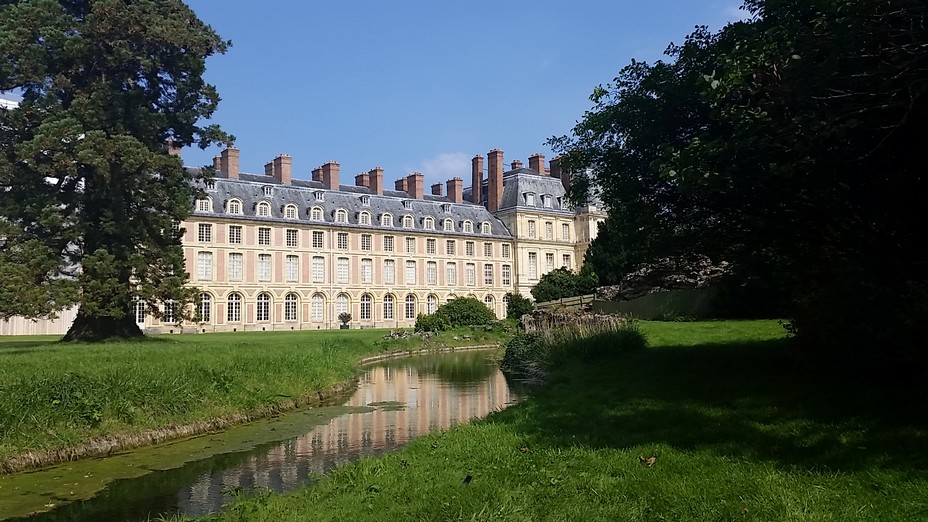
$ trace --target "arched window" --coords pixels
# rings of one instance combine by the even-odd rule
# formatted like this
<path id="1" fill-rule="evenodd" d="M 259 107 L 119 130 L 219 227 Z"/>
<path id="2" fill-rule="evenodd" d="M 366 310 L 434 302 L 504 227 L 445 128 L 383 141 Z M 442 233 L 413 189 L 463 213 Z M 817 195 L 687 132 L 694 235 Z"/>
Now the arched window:
<path id="1" fill-rule="evenodd" d="M 199 300 L 197 308 L 197 321 L 201 323 L 210 323 L 211 321 L 212 299 L 210 294 L 204 292 L 199 294 Z"/>
<path id="2" fill-rule="evenodd" d="M 413 294 L 408 294 L 405 299 L 405 319 L 415 319 L 417 314 L 417 297 Z"/>
<path id="3" fill-rule="evenodd" d="M 486 295 L 484 299 L 484 303 L 487 307 L 490 310 L 495 313 L 496 313 L 495 308 L 495 301 L 493 296 L 489 294 L 487 295 Z"/>
<path id="4" fill-rule="evenodd" d="M 195 207 L 197 212 L 212 212 L 212 200 L 207 196 L 196 198 L 196 205 Z"/>
<path id="5" fill-rule="evenodd" d="M 372 319 L 372 308 L 373 300 L 370 294 L 363 294 L 360 299 L 360 319 L 368 321 Z"/>
<path id="6" fill-rule="evenodd" d="M 284 213 L 285 219 L 297 219 L 298 209 L 296 205 L 292 204 L 285 205 Z"/>
<path id="7" fill-rule="evenodd" d="M 428 230 L 434 230 L 434 219 L 431 217 L 425 217 L 423 223 L 423 227 Z"/>
<path id="8" fill-rule="evenodd" d="M 311 319 L 314 321 L 322 321 L 324 318 L 325 297 L 321 294 L 317 293 L 311 297 Z M 342 293 L 339 298 L 345 298 L 344 306 L 346 312 L 347 310 L 347 298 Z"/>
<path id="9" fill-rule="evenodd" d="M 454 221 L 451 219 L 445 219 L 443 223 L 443 230 L 446 231 L 454 231 Z"/>
<path id="10" fill-rule="evenodd" d="M 452 293 L 453 294 L 449 294 L 449 295 L 446 302 L 448 302 L 452 301 L 458 297 L 457 295 Z"/>
<path id="11" fill-rule="evenodd" d="M 359 224 L 362 225 L 370 225 L 371 223 L 371 216 L 370 212 L 364 211 L 362 211 L 359 215 Z"/>
<path id="12" fill-rule="evenodd" d="M 393 295 L 389 294 L 384 296 L 383 305 L 383 320 L 393 320 L 395 316 L 395 299 Z"/>
<path id="13" fill-rule="evenodd" d="M 242 215 L 242 204 L 240 200 L 236 199 L 229 200 L 227 205 L 229 214 L 238 215 Z"/>
<path id="14" fill-rule="evenodd" d="M 491 234 L 492 232 L 491 226 L 489 222 L 483 222 L 481 225 L 481 232 L 484 234 Z"/>
<path id="15" fill-rule="evenodd" d="M 349 307 L 350 301 L 348 295 L 342 293 L 337 295 L 336 300 L 336 308 L 335 312 L 337 317 L 342 313 L 346 313 L 349 311 Z"/>
<path id="16" fill-rule="evenodd" d="M 503 295 L 505 296 L 502 299 L 502 304 L 504 309 L 504 313 L 508 314 L 509 298 L 509 293 Z"/>
<path id="17" fill-rule="evenodd" d="M 432 294 L 427 296 L 427 313 L 430 314 L 434 313 L 437 309 L 438 300 L 436 296 Z"/>
<path id="18" fill-rule="evenodd" d="M 413 228 L 414 226 L 414 220 L 413 216 L 409 215 L 405 215 L 404 217 L 403 215 L 403 227 L 406 228 Z"/>
<path id="19" fill-rule="evenodd" d="M 284 306 L 284 321 L 297 321 L 297 309 L 298 299 L 296 294 L 292 293 L 288 293 L 285 297 Z"/>
<path id="20" fill-rule="evenodd" d="M 271 212 L 271 208 L 268 202 L 263 201 L 258 203 L 256 212 L 257 216 L 262 217 L 270 217 Z"/>
<path id="21" fill-rule="evenodd" d="M 393 225 L 393 218 L 392 214 L 386 213 L 382 215 L 381 220 L 381 226 L 388 227 L 392 227 Z"/>
<path id="22" fill-rule="evenodd" d="M 463 231 L 466 233 L 472 233 L 473 231 L 473 223 L 469 220 L 465 220 L 463 223 Z"/>
<path id="23" fill-rule="evenodd" d="M 242 318 L 242 296 L 238 293 L 230 293 L 227 299 L 227 322 L 241 322 Z"/>
<path id="24" fill-rule="evenodd" d="M 270 320 L 270 295 L 266 293 L 261 293 L 257 296 L 256 317 L 256 321 L 263 322 Z"/>
<path id="25" fill-rule="evenodd" d="M 313 221 L 323 221 L 323 209 L 320 207 L 312 207 L 310 214 L 310 219 Z"/>
<path id="26" fill-rule="evenodd" d="M 348 223 L 348 214 L 347 210 L 343 209 L 337 209 L 335 213 L 335 223 Z"/>

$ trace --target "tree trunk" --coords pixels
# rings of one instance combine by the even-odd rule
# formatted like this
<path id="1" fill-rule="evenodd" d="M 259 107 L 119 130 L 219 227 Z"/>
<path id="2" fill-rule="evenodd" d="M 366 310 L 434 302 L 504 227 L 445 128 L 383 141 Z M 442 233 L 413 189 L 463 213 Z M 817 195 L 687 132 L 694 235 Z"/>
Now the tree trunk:
<path id="1" fill-rule="evenodd" d="M 92 317 L 85 314 L 83 308 L 81 308 L 67 333 L 62 340 L 66 342 L 89 342 L 106 340 L 131 339 L 142 338 L 144 334 L 135 322 L 132 314 L 126 314 L 122 318 L 108 317 Z"/>

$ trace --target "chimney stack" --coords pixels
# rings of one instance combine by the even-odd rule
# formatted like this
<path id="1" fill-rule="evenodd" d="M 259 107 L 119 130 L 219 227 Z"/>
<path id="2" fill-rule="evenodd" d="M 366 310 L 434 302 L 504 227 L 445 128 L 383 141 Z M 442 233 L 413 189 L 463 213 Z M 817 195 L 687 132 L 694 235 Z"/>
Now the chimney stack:
<path id="1" fill-rule="evenodd" d="M 511 164 L 511 170 L 517 170 L 523 168 L 523 163 L 519 160 L 513 160 Z"/>
<path id="2" fill-rule="evenodd" d="M 441 183 L 436 183 L 431 185 L 431 193 L 432 195 L 441 196 L 443 195 L 443 190 L 442 192 L 443 187 Z"/>
<path id="3" fill-rule="evenodd" d="M 405 192 L 407 192 L 407 178 L 401 178 L 395 181 L 395 190 Z"/>
<path id="4" fill-rule="evenodd" d="M 483 172 L 483 157 L 477 154 L 472 160 L 472 202 L 476 204 L 481 204 L 482 196 Z"/>
<path id="5" fill-rule="evenodd" d="M 221 157 L 218 155 L 213 157 L 213 166 L 216 174 L 218 174 L 222 172 L 221 163 Z"/>
<path id="6" fill-rule="evenodd" d="M 368 172 L 369 176 L 369 187 L 373 194 L 382 195 L 384 187 L 383 182 L 383 169 L 380 167 L 376 167 Z"/>
<path id="7" fill-rule="evenodd" d="M 293 177 L 292 167 L 293 165 L 293 158 L 291 158 L 289 154 L 282 154 L 274 158 L 274 179 L 280 182 L 281 185 L 289 185 Z"/>
<path id="8" fill-rule="evenodd" d="M 322 182 L 322 167 L 317 167 L 311 171 L 312 181 Z"/>
<path id="9" fill-rule="evenodd" d="M 459 176 L 446 181 L 447 197 L 453 203 L 457 203 L 459 204 L 463 202 L 463 181 Z"/>
<path id="10" fill-rule="evenodd" d="M 274 177 L 274 167 L 273 160 L 264 165 L 265 173 L 265 175 L 270 177 Z"/>
<path id="11" fill-rule="evenodd" d="M 406 181 L 406 189 L 412 199 L 422 199 L 424 195 L 424 178 L 423 173 L 415 172 L 407 176 Z"/>
<path id="12" fill-rule="evenodd" d="M 535 153 L 529 157 L 529 169 L 534 170 L 539 174 L 543 176 L 548 176 L 545 167 L 545 157 L 539 153 Z"/>
<path id="13" fill-rule="evenodd" d="M 229 179 L 239 179 L 239 149 L 232 147 L 228 147 L 221 152 L 220 159 L 220 171 Z"/>
<path id="14" fill-rule="evenodd" d="M 322 181 L 325 187 L 330 190 L 339 190 L 339 163 L 335 161 L 329 161 L 322 166 Z"/>
<path id="15" fill-rule="evenodd" d="M 503 185 L 503 151 L 496 149 L 492 149 L 488 154 L 488 175 L 487 198 L 487 209 L 491 212 L 495 212 L 499 210 L 501 202 Z"/>
<path id="16" fill-rule="evenodd" d="M 561 162 L 562 158 L 560 156 L 556 156 L 550 160 L 550 173 L 551 177 L 560 179 L 562 184 L 566 190 L 569 190 L 571 181 L 569 173 L 561 169 Z"/>
<path id="17" fill-rule="evenodd" d="M 355 185 L 361 187 L 369 187 L 369 182 L 370 178 L 369 173 L 361 173 L 355 176 Z"/>

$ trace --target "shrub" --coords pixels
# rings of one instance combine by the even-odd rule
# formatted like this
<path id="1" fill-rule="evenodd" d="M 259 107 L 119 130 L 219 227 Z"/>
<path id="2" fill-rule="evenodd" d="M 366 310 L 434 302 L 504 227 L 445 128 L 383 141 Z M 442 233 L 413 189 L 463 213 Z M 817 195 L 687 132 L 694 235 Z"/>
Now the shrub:
<path id="1" fill-rule="evenodd" d="M 578 274 L 564 267 L 550 271 L 542 276 L 531 292 L 537 302 L 545 302 L 570 297 L 590 294 L 594 291 L 598 283 L 598 277 L 592 270 L 591 265 L 584 265 Z"/>
<path id="2" fill-rule="evenodd" d="M 474 298 L 465 297 L 455 299 L 441 306 L 432 314 L 419 316 L 416 322 L 415 331 L 439 331 L 464 326 L 473 326 L 490 324 L 496 321 L 495 314 L 480 301 Z"/>
<path id="3" fill-rule="evenodd" d="M 352 319 L 352 315 L 350 313 L 346 312 L 342 312 L 336 317 L 344 324 L 345 324 L 349 323 Z"/>
<path id="4" fill-rule="evenodd" d="M 518 293 L 507 293 L 506 296 L 508 299 L 506 311 L 507 318 L 512 319 L 521 319 L 522 315 L 529 314 L 534 310 L 534 305 L 532 301 Z"/>
<path id="5" fill-rule="evenodd" d="M 417 332 L 435 332 L 447 330 L 450 326 L 445 322 L 444 317 L 439 316 L 435 313 L 427 315 L 422 314 L 418 314 L 414 329 Z"/>

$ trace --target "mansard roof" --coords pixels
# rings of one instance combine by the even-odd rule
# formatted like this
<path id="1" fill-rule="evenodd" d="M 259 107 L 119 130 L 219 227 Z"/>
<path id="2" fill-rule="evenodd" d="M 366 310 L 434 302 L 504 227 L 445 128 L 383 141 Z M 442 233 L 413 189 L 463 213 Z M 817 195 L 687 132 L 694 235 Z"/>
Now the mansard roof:
<path id="1" fill-rule="evenodd" d="M 444 234 L 452 234 L 442 230 L 444 219 L 454 219 L 454 233 L 461 234 L 464 221 L 473 223 L 473 233 L 464 234 L 481 237 L 512 238 L 511 234 L 502 222 L 491 214 L 485 207 L 467 202 L 454 204 L 446 197 L 426 194 L 420 199 L 414 199 L 405 191 L 385 190 L 383 195 L 373 194 L 368 187 L 341 184 L 338 190 L 328 190 L 321 182 L 306 180 L 293 180 L 291 185 L 282 184 L 274 178 L 266 175 L 240 174 L 238 179 L 228 179 L 218 172 L 212 180 L 212 189 L 202 181 L 196 181 L 197 188 L 212 199 L 212 215 L 260 221 L 318 223 L 310 219 L 312 207 L 320 207 L 323 211 L 323 223 L 335 225 L 335 213 L 339 208 L 348 212 L 348 223 L 336 223 L 341 226 L 403 231 L 423 231 L 425 217 L 434 218 L 434 231 Z M 242 202 L 242 215 L 231 216 L 226 212 L 228 201 L 236 199 Z M 260 201 L 267 201 L 271 207 L 270 217 L 258 217 L 256 210 Z M 284 215 L 286 205 L 297 206 L 297 220 L 286 219 Z M 393 216 L 393 227 L 382 227 L 380 219 L 385 213 Z M 371 225 L 361 225 L 359 220 L 362 210 L 371 213 Z M 403 227 L 402 218 L 407 215 L 414 216 L 413 229 Z M 491 227 L 491 234 L 481 234 L 481 225 L 487 221 Z M 265 195 L 265 187 L 270 187 L 270 195 Z"/>
<path id="2" fill-rule="evenodd" d="M 526 168 L 521 168 L 505 172 L 503 176 L 503 192 L 499 209 L 501 211 L 515 209 L 526 211 L 535 210 L 547 212 L 568 213 L 574 212 L 567 204 L 566 191 L 560 179 L 541 175 L 537 171 Z M 483 204 L 486 204 L 488 179 L 484 179 L 481 198 Z M 472 187 L 468 187 L 463 190 L 463 199 L 469 202 L 472 198 Z M 535 194 L 534 205 L 527 204 L 524 195 L 528 193 Z M 551 207 L 545 207 L 541 195 L 552 197 Z"/>

